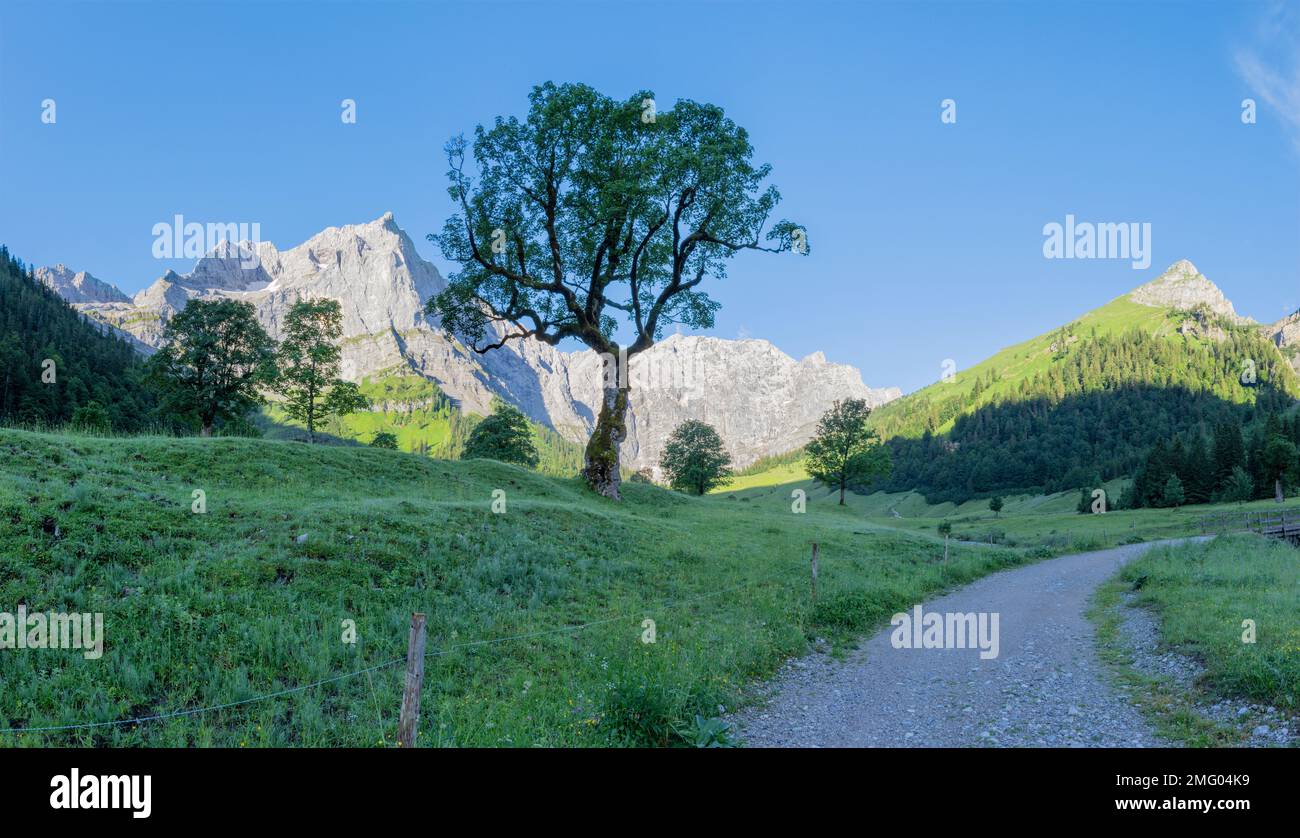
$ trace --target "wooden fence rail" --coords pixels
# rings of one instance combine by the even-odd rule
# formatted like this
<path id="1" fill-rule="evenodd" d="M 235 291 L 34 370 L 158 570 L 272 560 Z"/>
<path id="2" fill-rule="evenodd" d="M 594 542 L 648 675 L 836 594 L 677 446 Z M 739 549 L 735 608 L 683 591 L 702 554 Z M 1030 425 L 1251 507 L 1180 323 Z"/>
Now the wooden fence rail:
<path id="1" fill-rule="evenodd" d="M 1285 507 L 1280 509 L 1223 513 L 1201 517 L 1199 521 L 1201 532 L 1206 534 L 1248 531 L 1300 543 L 1300 507 Z"/>

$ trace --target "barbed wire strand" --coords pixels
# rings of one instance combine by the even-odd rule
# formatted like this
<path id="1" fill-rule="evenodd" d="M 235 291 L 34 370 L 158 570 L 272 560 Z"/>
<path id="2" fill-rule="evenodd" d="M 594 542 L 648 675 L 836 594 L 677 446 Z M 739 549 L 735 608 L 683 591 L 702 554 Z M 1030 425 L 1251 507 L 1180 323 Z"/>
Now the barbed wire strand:
<path id="1" fill-rule="evenodd" d="M 340 674 L 302 685 L 222 704 L 125 719 L 64 725 L 0 729 L 0 734 L 47 733 L 128 725 L 191 716 L 228 709 L 290 695 L 386 668 L 407 661 L 404 656 L 353 672 Z M 425 658 L 439 657 L 460 649 L 485 646 L 555 634 L 576 633 L 595 626 L 635 619 L 638 615 L 627 614 L 570 626 L 565 626 L 525 633 L 443 646 L 425 654 Z M 788 575 L 787 571 L 692 597 L 667 600 L 658 606 L 662 609 L 668 609 L 687 603 L 725 594 L 748 586 L 760 584 Z"/>

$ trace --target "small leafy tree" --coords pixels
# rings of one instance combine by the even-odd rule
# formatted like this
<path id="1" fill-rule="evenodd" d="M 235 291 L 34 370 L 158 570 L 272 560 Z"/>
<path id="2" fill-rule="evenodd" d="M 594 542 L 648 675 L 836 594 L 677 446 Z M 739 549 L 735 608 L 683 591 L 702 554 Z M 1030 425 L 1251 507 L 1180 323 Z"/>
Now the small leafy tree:
<path id="1" fill-rule="evenodd" d="M 1000 517 L 1000 513 L 1004 506 L 1003 498 L 999 496 L 994 496 L 989 501 L 988 508 L 993 511 L 996 517 Z"/>
<path id="2" fill-rule="evenodd" d="M 720 437 L 712 426 L 698 420 L 689 420 L 679 425 L 670 436 L 661 455 L 660 465 L 667 477 L 672 488 L 702 495 L 717 486 L 725 484 L 731 478 L 730 458 Z"/>
<path id="3" fill-rule="evenodd" d="M 1254 497 L 1254 484 L 1248 472 L 1241 465 L 1234 465 L 1225 483 L 1218 499 L 1223 502 L 1248 502 Z"/>
<path id="4" fill-rule="evenodd" d="M 1265 445 L 1262 457 L 1263 468 L 1266 479 L 1273 484 L 1275 502 L 1280 503 L 1284 502 L 1284 485 L 1294 479 L 1300 457 L 1296 447 L 1291 441 L 1281 436 L 1272 436 Z"/>
<path id="5" fill-rule="evenodd" d="M 839 488 L 839 505 L 845 505 L 845 490 L 852 485 L 866 485 L 873 479 L 886 477 L 893 468 L 889 450 L 866 424 L 871 411 L 864 399 L 848 399 L 842 402 L 838 401 L 820 418 L 815 438 L 809 442 L 805 451 L 805 466 L 811 476 L 825 485 Z"/>
<path id="6" fill-rule="evenodd" d="M 532 89 L 527 117 L 498 118 L 491 127 L 478 126 L 471 146 L 462 136 L 447 143 L 449 194 L 458 211 L 434 240 L 457 269 L 427 308 L 477 352 L 489 352 L 512 340 L 535 339 L 551 345 L 574 339 L 603 355 L 605 370 L 599 413 L 584 455 L 583 477 L 592 491 L 619 499 L 619 447 L 625 436 L 630 383 L 625 360 L 650 348 L 670 324 L 709 329 L 719 304 L 709 296 L 705 280 L 725 278 L 728 260 L 742 250 L 809 253 L 806 232 L 790 221 L 768 222 L 781 197 L 768 180 L 770 166 L 754 164 L 748 134 L 717 106 L 680 99 L 671 109 L 657 109 L 650 90 L 617 101 L 585 85 L 545 83 Z M 621 346 L 615 336 L 622 319 L 631 341 Z M 477 172 L 466 171 L 466 153 L 471 152 Z"/>
<path id="7" fill-rule="evenodd" d="M 165 407 L 179 414 L 197 417 L 202 436 L 211 436 L 217 419 L 239 419 L 263 400 L 258 388 L 273 384 L 276 378 L 275 344 L 258 322 L 252 304 L 228 299 L 191 301 L 167 323 L 163 336 L 164 346 L 148 362 L 150 379 L 158 389 Z"/>
<path id="8" fill-rule="evenodd" d="M 1163 487 L 1162 496 L 1163 505 L 1169 507 L 1179 507 L 1185 502 L 1185 491 L 1183 483 L 1179 477 L 1175 474 L 1171 474 Z"/>
<path id="9" fill-rule="evenodd" d="M 342 416 L 368 408 L 368 402 L 360 393 L 356 385 L 339 379 L 341 350 L 338 343 L 342 333 L 341 307 L 337 299 L 299 300 L 291 308 L 285 319 L 285 336 L 279 347 L 280 390 L 284 397 L 283 408 L 290 417 L 306 424 L 309 442 L 315 443 L 316 428 L 330 416 Z"/>
<path id="10" fill-rule="evenodd" d="M 493 413 L 477 424 L 471 432 L 462 453 L 462 459 L 490 459 L 522 465 L 535 469 L 540 459 L 533 438 L 532 430 L 525 415 L 514 407 L 498 400 L 494 405 Z"/>
<path id="11" fill-rule="evenodd" d="M 395 434 L 388 432 L 377 432 L 370 443 L 371 448 L 372 447 L 394 450 L 398 449 L 398 441 Z"/>
<path id="12" fill-rule="evenodd" d="M 370 401 L 360 390 L 359 386 L 353 382 L 338 380 L 331 388 L 322 405 L 321 416 L 340 417 L 368 410 L 370 406 Z"/>

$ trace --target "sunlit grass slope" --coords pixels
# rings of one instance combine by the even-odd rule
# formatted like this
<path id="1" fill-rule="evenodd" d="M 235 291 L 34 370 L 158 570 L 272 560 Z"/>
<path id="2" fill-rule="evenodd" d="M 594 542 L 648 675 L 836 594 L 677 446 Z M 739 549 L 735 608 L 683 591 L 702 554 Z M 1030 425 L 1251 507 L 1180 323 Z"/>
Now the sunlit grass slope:
<path id="1" fill-rule="evenodd" d="M 390 433 L 395 436 L 399 450 L 443 458 L 458 458 L 469 434 L 482 417 L 463 413 L 431 380 L 395 368 L 382 374 L 365 378 L 358 386 L 372 409 L 325 420 L 317 431 L 334 438 L 370 444 L 378 433 Z M 537 423 L 530 422 L 540 459 L 539 470 L 547 474 L 566 476 L 576 474 L 581 467 L 583 447 L 564 438 L 553 430 Z M 305 438 L 304 424 L 290 418 L 277 403 L 271 402 L 264 411 L 273 424 L 267 429 L 267 436 L 273 438 Z"/>
<path id="2" fill-rule="evenodd" d="M 864 526 L 860 514 L 814 494 L 804 515 L 762 496 L 688 498 L 650 485 L 626 484 L 623 504 L 593 497 L 579 483 L 487 461 L 447 462 L 395 451 L 248 439 L 96 438 L 0 430 L 0 611 L 103 612 L 107 640 L 99 661 L 62 649 L 0 649 L 0 727 L 58 726 L 166 714 L 243 701 L 372 667 L 382 668 L 286 695 L 178 718 L 54 733 L 0 733 L 0 745 L 373 746 L 392 744 L 401 692 L 402 660 L 412 611 L 428 613 L 429 646 L 419 744 L 433 745 L 681 744 L 697 714 L 707 719 L 741 701 L 742 687 L 820 637 L 839 644 L 936 591 L 1025 560 L 1026 552 L 958 546 L 946 566 L 934 535 Z M 821 581 L 817 612 L 810 607 L 808 558 L 812 540 L 821 543 Z M 356 645 L 342 642 L 346 620 L 356 623 Z M 656 624 L 656 643 L 643 643 L 647 618 Z M 192 512 L 196 489 L 204 492 L 206 512 Z M 491 511 L 498 489 L 506 511 Z"/>

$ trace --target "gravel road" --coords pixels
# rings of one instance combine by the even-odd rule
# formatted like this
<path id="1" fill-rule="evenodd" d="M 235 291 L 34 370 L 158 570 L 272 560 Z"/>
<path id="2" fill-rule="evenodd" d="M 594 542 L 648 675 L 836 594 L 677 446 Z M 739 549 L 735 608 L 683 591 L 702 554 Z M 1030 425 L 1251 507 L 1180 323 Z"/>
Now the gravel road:
<path id="1" fill-rule="evenodd" d="M 924 612 L 999 613 L 999 656 L 982 660 L 978 649 L 894 649 L 889 628 L 873 637 L 840 662 L 819 653 L 787 663 L 767 688 L 769 701 L 743 710 L 731 719 L 745 745 L 763 747 L 960 747 L 964 746 L 1097 747 L 1145 747 L 1171 744 L 1157 738 L 1130 699 L 1109 682 L 1094 649 L 1093 627 L 1084 615 L 1091 594 L 1121 566 L 1156 544 L 1147 543 L 1067 556 L 993 574 L 951 594 L 923 604 Z"/>

